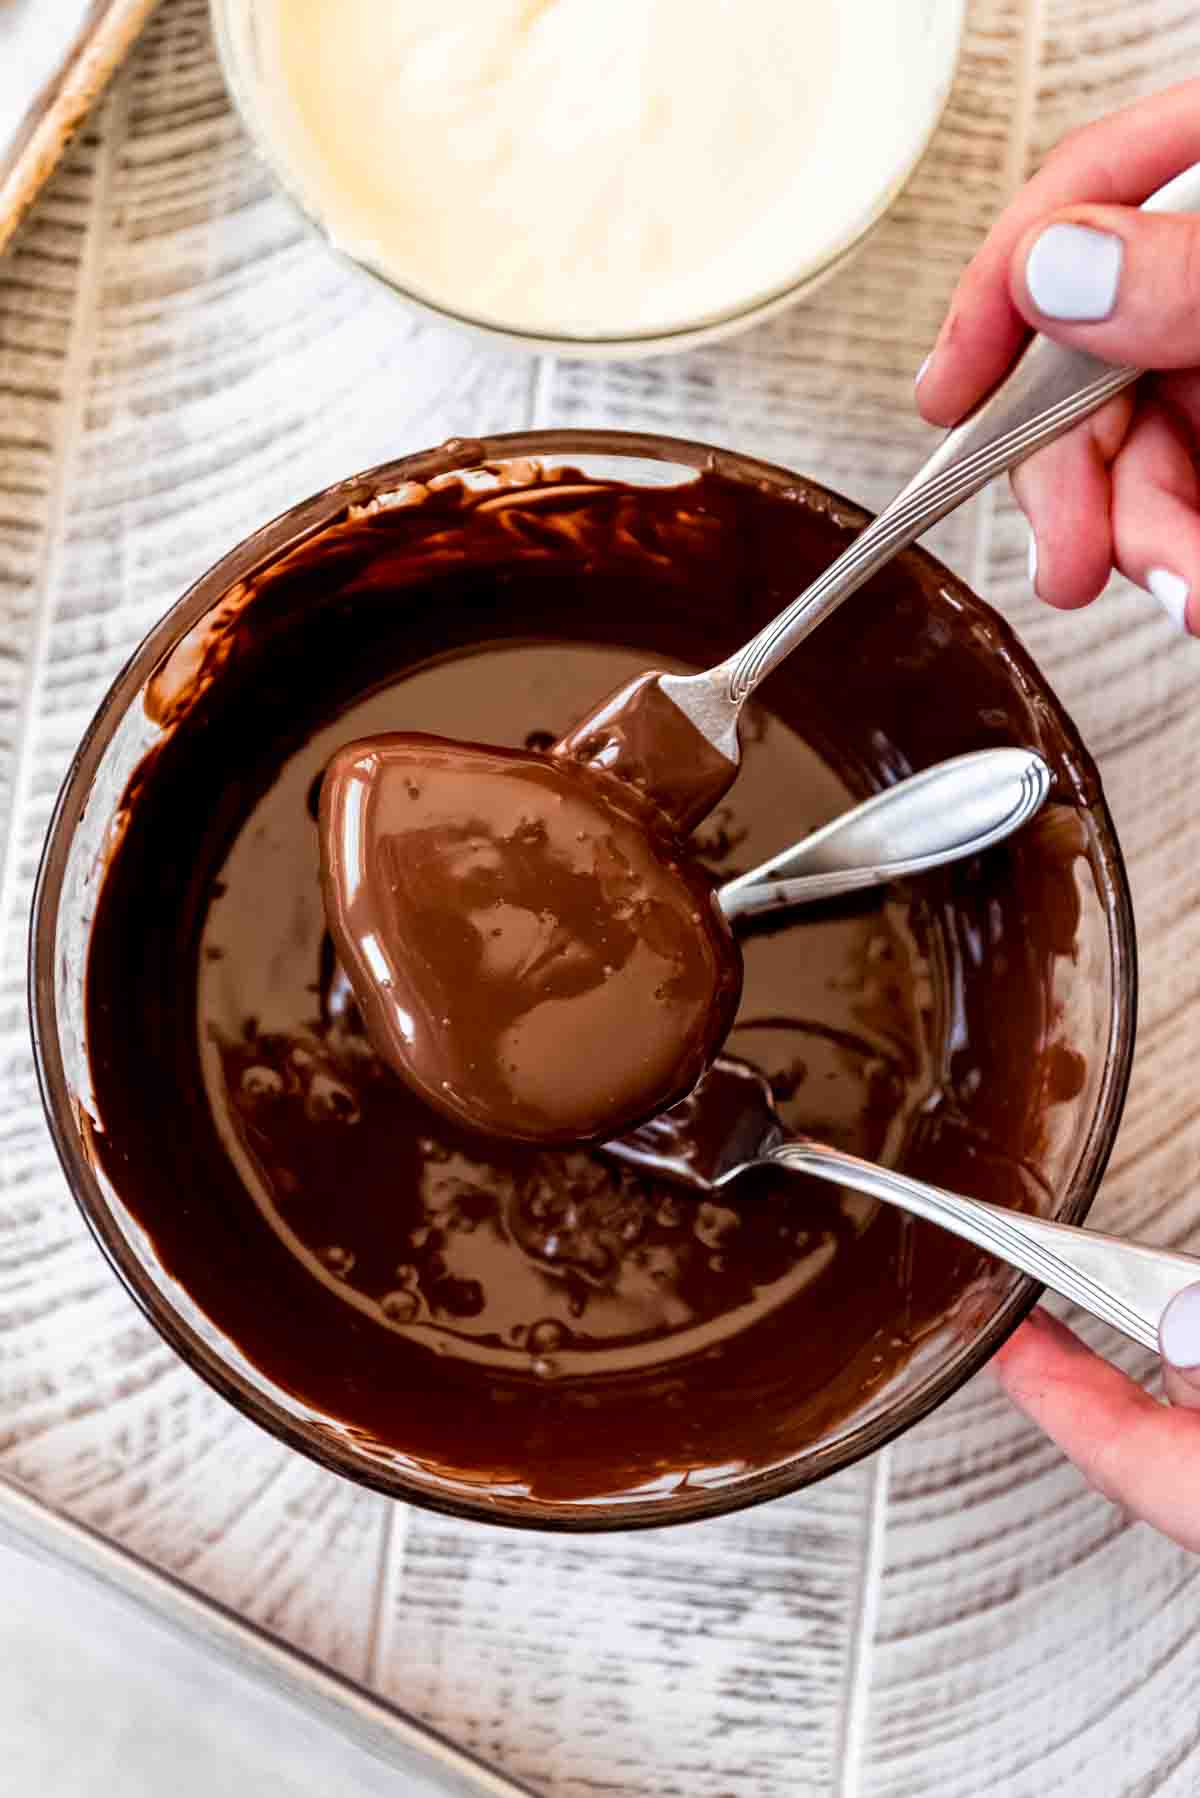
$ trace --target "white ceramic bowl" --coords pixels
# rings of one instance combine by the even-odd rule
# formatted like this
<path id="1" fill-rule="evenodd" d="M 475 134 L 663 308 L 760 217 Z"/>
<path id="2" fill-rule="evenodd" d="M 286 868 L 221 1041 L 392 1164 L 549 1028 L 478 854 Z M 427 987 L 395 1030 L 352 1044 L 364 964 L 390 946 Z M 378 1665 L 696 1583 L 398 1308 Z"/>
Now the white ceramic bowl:
<path id="1" fill-rule="evenodd" d="M 216 39 L 228 87 L 254 144 L 289 197 L 332 247 L 382 282 L 411 307 L 515 348 L 599 359 L 631 358 L 682 350 L 734 334 L 764 320 L 813 291 L 848 262 L 880 223 L 914 173 L 938 126 L 953 82 L 964 29 L 965 0 L 905 0 L 905 32 L 914 55 L 896 78 L 908 80 L 905 102 L 911 117 L 864 184 L 861 168 L 846 192 L 844 210 L 832 209 L 832 223 L 825 229 L 820 249 L 767 291 L 749 291 L 720 311 L 680 319 L 655 330 L 635 327 L 592 333 L 525 328 L 521 320 L 474 314 L 470 296 L 464 292 L 460 305 L 421 291 L 419 280 L 376 251 L 356 245 L 354 230 L 344 227 L 328 189 L 321 196 L 296 147 L 295 133 L 284 126 L 276 89 L 267 75 L 269 0 L 210 0 Z M 846 130 L 860 135 L 873 129 L 869 110 L 846 122 Z M 415 142 L 414 157 L 435 158 L 437 144 Z M 837 180 L 837 145 L 831 149 L 829 179 Z M 917 71 L 921 91 L 912 93 L 913 69 Z"/>

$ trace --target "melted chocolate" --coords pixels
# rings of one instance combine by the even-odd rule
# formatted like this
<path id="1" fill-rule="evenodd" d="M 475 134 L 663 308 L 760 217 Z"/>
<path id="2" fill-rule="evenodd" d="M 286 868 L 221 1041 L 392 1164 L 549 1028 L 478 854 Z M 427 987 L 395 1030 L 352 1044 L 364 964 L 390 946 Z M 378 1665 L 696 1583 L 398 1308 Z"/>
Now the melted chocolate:
<path id="1" fill-rule="evenodd" d="M 720 753 L 661 689 L 658 671 L 648 671 L 623 685 L 592 708 L 555 747 L 555 754 L 614 776 L 641 792 L 679 833 L 689 831 L 712 810 L 732 787 L 739 766 Z"/>
<path id="2" fill-rule="evenodd" d="M 708 475 L 685 488 L 644 490 L 554 476 L 500 494 L 453 485 L 349 516 L 235 593 L 160 669 L 149 707 L 168 727 L 130 784 L 96 911 L 87 966 L 88 1043 L 99 1118 L 96 1156 L 168 1269 L 254 1365 L 363 1443 L 507 1506 L 522 1492 L 562 1501 L 716 1481 L 790 1457 L 872 1402 L 922 1344 L 991 1302 L 1001 1272 L 951 1236 L 817 1183 L 752 1175 L 722 1202 L 702 1201 L 591 1150 L 558 1151 L 481 1137 L 426 1106 L 375 1052 L 324 929 L 312 798 L 328 761 L 349 741 L 395 731 L 549 747 L 594 700 L 652 666 L 710 666 L 759 627 L 845 544 L 844 529 L 805 501 Z M 1004 626 L 932 566 L 910 556 L 876 579 L 768 682 L 745 720 L 738 786 L 694 838 L 713 878 L 729 878 L 881 785 L 948 755 L 1007 741 L 1037 746 L 1057 772 L 1057 803 L 1012 843 L 906 887 L 743 929 L 744 989 L 729 1048 L 768 1074 L 786 1126 L 995 1201 L 1050 1208 L 1041 1179 L 1085 1070 L 1055 993 L 1079 941 L 1081 903 L 1097 913 L 1083 820 L 1091 771 Z"/>
<path id="3" fill-rule="evenodd" d="M 698 1079 L 732 1024 L 741 985 L 738 950 L 709 880 L 649 803 L 623 781 L 565 758 L 458 743 L 430 736 L 389 734 L 352 744 L 334 756 L 323 782 L 320 812 L 323 889 L 335 949 L 354 987 L 373 1045 L 419 1095 L 448 1115 L 482 1132 L 541 1142 L 601 1141 L 683 1098 Z"/>

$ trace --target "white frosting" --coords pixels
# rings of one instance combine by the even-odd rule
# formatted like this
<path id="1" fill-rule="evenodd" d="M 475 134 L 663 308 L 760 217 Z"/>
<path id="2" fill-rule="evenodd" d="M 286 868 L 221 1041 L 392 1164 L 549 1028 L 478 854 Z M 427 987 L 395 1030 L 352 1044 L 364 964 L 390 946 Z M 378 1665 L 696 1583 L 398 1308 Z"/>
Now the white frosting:
<path id="1" fill-rule="evenodd" d="M 792 285 L 844 249 L 908 171 L 928 134 L 952 71 L 959 0 L 444 0 L 265 0 L 257 15 L 263 127 L 295 190 L 337 244 L 417 297 L 457 314 L 519 332 L 582 336 L 656 335 L 733 313 Z"/>

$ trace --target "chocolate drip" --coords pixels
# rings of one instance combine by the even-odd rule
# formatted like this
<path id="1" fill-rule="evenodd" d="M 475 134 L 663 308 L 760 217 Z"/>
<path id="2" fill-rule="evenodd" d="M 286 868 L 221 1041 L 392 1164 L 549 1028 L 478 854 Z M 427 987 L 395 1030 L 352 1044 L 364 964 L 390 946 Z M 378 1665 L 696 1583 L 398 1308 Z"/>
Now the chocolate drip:
<path id="1" fill-rule="evenodd" d="M 325 914 L 376 1049 L 429 1104 L 477 1130 L 540 1142 L 602 1140 L 672 1104 L 693 1087 L 732 1024 L 740 989 L 740 957 L 710 881 L 651 806 L 624 782 L 566 760 L 418 735 L 385 734 L 352 744 L 334 756 L 323 781 L 320 821 Z"/>

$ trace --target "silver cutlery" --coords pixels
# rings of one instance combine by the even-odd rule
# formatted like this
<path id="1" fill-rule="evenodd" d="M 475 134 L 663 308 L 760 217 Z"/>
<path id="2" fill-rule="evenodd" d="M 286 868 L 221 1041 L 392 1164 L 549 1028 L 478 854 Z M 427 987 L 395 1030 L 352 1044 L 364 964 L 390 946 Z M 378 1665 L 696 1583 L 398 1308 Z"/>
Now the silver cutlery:
<path id="1" fill-rule="evenodd" d="M 797 1172 L 858 1191 L 938 1225 L 1003 1260 L 1150 1349 L 1157 1349 L 1159 1322 L 1168 1304 L 1181 1290 L 1200 1280 L 1200 1258 L 1060 1223 L 947 1191 L 786 1130 L 778 1115 L 768 1082 L 755 1068 L 732 1057 L 720 1057 L 686 1101 L 623 1138 L 605 1145 L 605 1153 L 688 1187 L 699 1197 L 722 1193 L 749 1169 L 766 1167 Z"/>
<path id="2" fill-rule="evenodd" d="M 823 900 L 926 871 L 977 854 L 1008 837 L 1036 814 L 1049 794 L 1052 774 L 1035 751 L 997 747 L 952 758 L 899 782 L 832 820 L 798 843 L 719 888 L 718 900 L 730 920 Z"/>

